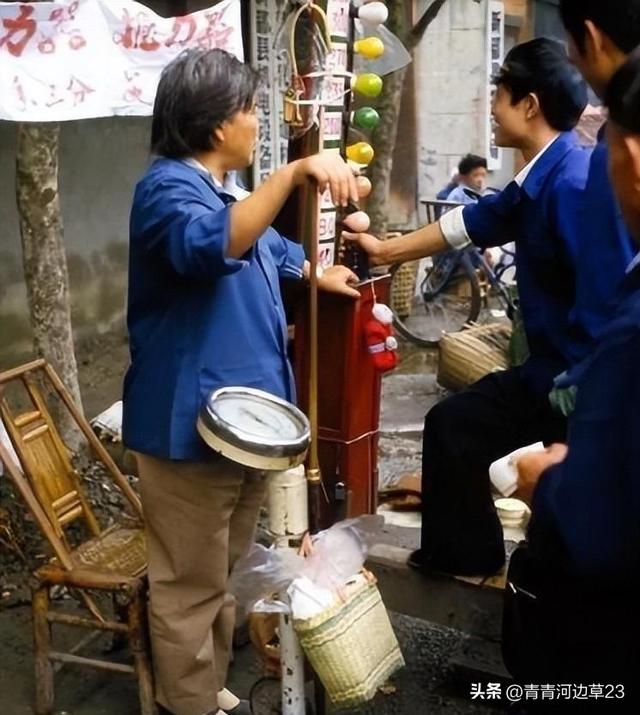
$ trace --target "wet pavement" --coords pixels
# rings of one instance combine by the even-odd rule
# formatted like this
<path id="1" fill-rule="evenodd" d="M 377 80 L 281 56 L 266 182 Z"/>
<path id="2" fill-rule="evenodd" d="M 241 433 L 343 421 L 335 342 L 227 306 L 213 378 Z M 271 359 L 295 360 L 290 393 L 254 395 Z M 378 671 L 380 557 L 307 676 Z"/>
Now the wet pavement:
<path id="1" fill-rule="evenodd" d="M 485 704 L 472 702 L 469 688 L 458 681 L 451 663 L 455 656 L 463 651 L 470 640 L 461 631 L 393 613 L 391 619 L 407 665 L 392 678 L 393 693 L 386 695 L 379 694 L 373 702 L 361 709 L 351 711 L 352 715 L 469 715 L 500 712 Z M 57 692 L 56 715 L 139 715 L 135 683 L 132 678 L 74 669 L 63 670 L 56 680 Z M 23 607 L 0 612 L 0 714 L 5 715 L 32 715 L 32 666 L 29 611 Z M 236 652 L 235 662 L 231 669 L 229 687 L 242 697 L 248 697 L 251 685 L 263 674 L 250 645 Z M 102 643 L 104 648 L 109 642 L 105 639 Z"/>

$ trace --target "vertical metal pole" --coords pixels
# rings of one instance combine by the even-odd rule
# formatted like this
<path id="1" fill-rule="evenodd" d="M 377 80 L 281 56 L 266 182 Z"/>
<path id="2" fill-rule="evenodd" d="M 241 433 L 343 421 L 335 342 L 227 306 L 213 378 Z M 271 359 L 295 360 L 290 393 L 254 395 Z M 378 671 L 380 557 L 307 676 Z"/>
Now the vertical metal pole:
<path id="1" fill-rule="evenodd" d="M 282 715 L 305 715 L 304 658 L 300 644 L 293 627 L 292 614 L 280 614 L 279 632 L 282 688 Z"/>

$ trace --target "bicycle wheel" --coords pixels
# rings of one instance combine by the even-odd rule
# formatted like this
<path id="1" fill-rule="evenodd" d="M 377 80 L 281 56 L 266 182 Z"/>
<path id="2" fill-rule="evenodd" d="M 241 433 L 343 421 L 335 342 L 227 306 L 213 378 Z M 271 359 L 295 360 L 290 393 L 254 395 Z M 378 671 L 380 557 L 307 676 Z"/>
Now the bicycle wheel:
<path id="1" fill-rule="evenodd" d="M 436 263 L 425 270 L 419 285 L 414 287 L 407 298 L 406 273 L 406 264 L 396 264 L 391 267 L 391 307 L 394 314 L 394 325 L 400 335 L 415 345 L 422 347 L 437 346 L 444 332 L 454 332 L 460 329 L 467 323 L 477 320 L 481 305 L 481 294 L 478 279 L 474 268 L 468 261 L 462 260 L 448 276 L 444 275 L 442 267 Z M 404 294 L 404 300 L 400 301 L 394 300 L 394 295 Z M 420 275 L 421 269 L 419 265 L 417 270 Z"/>

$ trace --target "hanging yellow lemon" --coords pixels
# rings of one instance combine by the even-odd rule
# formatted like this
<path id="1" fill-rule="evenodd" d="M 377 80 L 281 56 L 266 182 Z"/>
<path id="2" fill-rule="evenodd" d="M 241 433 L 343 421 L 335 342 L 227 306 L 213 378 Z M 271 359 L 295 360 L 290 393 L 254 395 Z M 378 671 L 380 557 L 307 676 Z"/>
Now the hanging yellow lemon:
<path id="1" fill-rule="evenodd" d="M 358 164 L 367 165 L 374 159 L 374 151 L 370 144 L 366 142 L 358 142 L 358 143 L 348 146 L 346 150 L 347 158 Z"/>
<path id="2" fill-rule="evenodd" d="M 384 54 L 385 48 L 384 43 L 377 37 L 370 37 L 354 42 L 354 51 L 366 59 L 371 60 L 379 58 Z"/>

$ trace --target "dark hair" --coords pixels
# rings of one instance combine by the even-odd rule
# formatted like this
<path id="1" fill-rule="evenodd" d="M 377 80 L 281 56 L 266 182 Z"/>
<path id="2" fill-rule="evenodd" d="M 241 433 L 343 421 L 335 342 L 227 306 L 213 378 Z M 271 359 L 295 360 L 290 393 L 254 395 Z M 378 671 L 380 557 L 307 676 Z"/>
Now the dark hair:
<path id="1" fill-rule="evenodd" d="M 640 42 L 640 0 L 560 0 L 560 13 L 564 26 L 581 52 L 585 50 L 585 21 L 589 20 L 605 34 L 623 52 L 629 54 Z"/>
<path id="2" fill-rule="evenodd" d="M 218 49 L 209 50 L 191 49 L 182 53 L 165 68 L 160 79 L 154 105 L 152 126 L 151 149 L 153 153 L 172 158 L 182 158 L 200 151 L 206 151 L 215 147 L 214 130 L 242 110 L 246 111 L 252 107 L 259 82 L 259 76 L 256 71 L 225 51 Z"/>
<path id="3" fill-rule="evenodd" d="M 505 87 L 511 95 L 511 101 L 514 106 L 532 92 L 537 96 L 542 113 L 550 126 L 559 131 L 568 131 L 576 126 L 587 104 L 588 99 L 587 86 L 579 72 L 570 61 L 563 44 L 547 38 L 538 38 L 514 47 L 507 55 L 498 75 L 494 77 L 494 83 Z"/>
<path id="4" fill-rule="evenodd" d="M 607 89 L 605 101 L 609 111 L 609 118 L 624 131 L 629 133 L 640 134 L 640 50 L 636 50 L 630 56 L 625 64 L 616 72 Z"/>
<path id="5" fill-rule="evenodd" d="M 482 168 L 487 169 L 487 162 L 486 158 L 472 154 L 468 154 L 463 157 L 458 166 L 458 173 L 461 175 L 466 175 L 477 169 Z"/>

